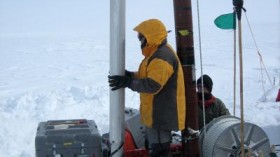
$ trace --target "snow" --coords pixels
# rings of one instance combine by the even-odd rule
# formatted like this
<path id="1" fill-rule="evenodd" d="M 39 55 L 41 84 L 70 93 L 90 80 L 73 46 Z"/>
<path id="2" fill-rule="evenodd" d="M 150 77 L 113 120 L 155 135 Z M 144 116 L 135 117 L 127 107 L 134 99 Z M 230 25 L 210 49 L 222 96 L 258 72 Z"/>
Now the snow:
<path id="1" fill-rule="evenodd" d="M 78 119 L 82 118 L 95 120 L 101 133 L 109 132 L 109 90 L 107 79 L 109 72 L 109 1 L 87 0 L 81 1 L 67 0 L 53 1 L 55 0 L 41 1 L 34 0 L 16 1 L 0 0 L 0 117 L 1 121 L 0 134 L 0 156 L 19 157 L 35 157 L 35 142 L 36 130 L 39 122 L 58 119 Z M 245 121 L 258 125 L 267 133 L 271 144 L 280 144 L 280 102 L 274 102 L 280 88 L 280 9 L 278 1 L 269 2 L 246 0 L 244 6 L 247 10 L 247 16 L 270 79 L 260 65 L 260 60 L 252 37 L 245 16 L 242 21 L 244 81 L 244 107 Z M 213 94 L 222 99 L 233 115 L 233 30 L 220 30 L 214 26 L 213 20 L 218 16 L 232 11 L 232 4 L 228 2 L 221 2 L 216 0 L 211 2 L 201 1 L 200 3 L 203 73 L 209 74 L 214 81 Z M 127 10 L 126 25 L 126 66 L 128 70 L 137 70 L 139 64 L 143 58 L 140 52 L 140 47 L 136 37 L 136 33 L 132 30 L 139 22 L 151 18 L 160 18 L 165 24 L 168 29 L 173 30 L 168 39 L 171 45 L 175 46 L 173 11 L 172 1 L 153 0 L 137 1 L 130 1 L 126 3 Z M 193 1 L 196 68 L 196 74 L 198 78 L 201 73 L 196 12 L 196 3 Z M 126 89 L 126 107 L 139 108 L 139 95 Z M 240 117 L 239 73 L 237 79 L 237 98 L 236 115 Z"/>

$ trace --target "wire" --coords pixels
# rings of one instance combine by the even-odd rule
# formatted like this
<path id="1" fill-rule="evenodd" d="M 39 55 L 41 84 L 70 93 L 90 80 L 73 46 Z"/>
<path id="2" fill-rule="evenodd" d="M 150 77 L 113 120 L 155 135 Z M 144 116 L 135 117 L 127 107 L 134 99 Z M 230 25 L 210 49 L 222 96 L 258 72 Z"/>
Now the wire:
<path id="1" fill-rule="evenodd" d="M 203 93 L 204 93 L 204 89 L 203 86 L 204 88 L 203 75 L 203 70 L 202 55 L 201 40 L 200 22 L 200 17 L 199 4 L 199 0 L 197 0 L 197 6 L 198 22 L 198 28 L 199 42 L 199 46 L 200 60 L 201 76 L 202 92 Z M 207 126 L 206 125 L 205 116 L 205 104 L 204 99 L 205 101 L 204 94 L 202 94 L 202 100 L 203 116 L 203 127 Z M 205 128 L 204 134 L 206 137 L 206 130 Z"/>
<path id="2" fill-rule="evenodd" d="M 246 20 L 248 24 L 250 31 L 251 34 L 256 48 L 258 56 L 259 56 L 260 62 L 261 75 L 262 79 L 262 83 L 263 91 L 265 95 L 265 99 L 266 97 L 264 83 L 263 73 L 263 69 L 264 69 L 271 85 L 273 86 L 273 84 L 271 80 L 265 65 L 263 60 L 262 57 L 261 53 L 260 52 L 257 44 L 253 33 L 249 22 L 248 19 L 246 12 L 244 12 L 245 14 Z"/>

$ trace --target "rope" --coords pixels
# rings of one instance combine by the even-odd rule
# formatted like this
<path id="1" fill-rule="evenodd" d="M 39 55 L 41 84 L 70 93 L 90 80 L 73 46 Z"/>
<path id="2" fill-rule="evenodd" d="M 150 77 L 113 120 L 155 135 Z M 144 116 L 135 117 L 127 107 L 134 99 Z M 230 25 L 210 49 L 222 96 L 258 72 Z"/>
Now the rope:
<path id="1" fill-rule="evenodd" d="M 200 22 L 200 17 L 199 4 L 199 0 L 197 0 L 197 6 L 198 22 L 198 27 L 199 43 L 199 48 L 200 60 L 201 76 L 202 92 L 202 93 L 204 93 L 204 88 L 203 75 L 203 71 L 202 56 L 201 40 Z M 203 125 L 204 129 L 206 125 L 205 114 L 205 104 L 204 99 L 205 101 L 204 94 L 203 94 L 202 95 L 202 100 L 203 116 Z M 205 128 L 204 135 L 205 137 L 206 135 L 206 131 L 207 131 Z"/>
<path id="2" fill-rule="evenodd" d="M 249 22 L 247 16 L 246 11 L 245 13 L 246 21 L 247 21 L 250 31 L 251 34 L 254 42 L 254 44 L 256 48 L 258 56 L 259 56 L 260 64 L 261 73 L 262 83 L 263 91 L 266 99 L 266 96 L 264 84 L 263 69 L 264 69 L 271 85 L 273 86 L 273 84 L 270 78 L 267 70 L 262 58 L 262 56 L 260 52 L 257 44 L 253 33 Z"/>

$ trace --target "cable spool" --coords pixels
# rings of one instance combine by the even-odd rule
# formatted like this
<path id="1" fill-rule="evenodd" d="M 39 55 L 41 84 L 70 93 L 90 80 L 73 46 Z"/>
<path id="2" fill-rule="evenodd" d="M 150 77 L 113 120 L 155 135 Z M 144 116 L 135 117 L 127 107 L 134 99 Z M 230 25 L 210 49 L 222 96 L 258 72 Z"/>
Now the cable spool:
<path id="1" fill-rule="evenodd" d="M 204 157 L 239 157 L 241 153 L 240 134 L 240 119 L 236 117 L 232 116 L 222 116 L 217 118 L 212 121 L 202 129 L 199 139 L 200 149 L 200 154 Z M 270 149 L 270 143 L 268 138 L 264 131 L 259 127 L 251 123 L 246 123 L 245 121 L 244 126 L 244 149 L 246 154 L 251 153 L 251 156 L 259 156 L 263 155 L 265 157 L 269 157 Z M 206 128 L 206 134 L 204 133 Z"/>

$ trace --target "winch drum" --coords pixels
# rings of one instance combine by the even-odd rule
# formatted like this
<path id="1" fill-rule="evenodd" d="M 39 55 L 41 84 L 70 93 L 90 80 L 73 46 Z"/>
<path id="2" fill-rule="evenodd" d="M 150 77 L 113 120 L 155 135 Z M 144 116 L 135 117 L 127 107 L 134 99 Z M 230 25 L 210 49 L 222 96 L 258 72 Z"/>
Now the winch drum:
<path id="1" fill-rule="evenodd" d="M 240 126 L 241 121 L 239 118 L 232 116 L 222 116 L 217 118 L 212 121 L 202 129 L 199 139 L 200 148 L 200 152 L 203 157 L 217 157 L 221 156 L 226 157 L 237 157 L 241 155 L 241 146 L 240 133 L 241 135 Z M 251 152 L 252 156 L 262 155 L 265 157 L 269 157 L 270 149 L 270 143 L 268 138 L 265 132 L 261 128 L 254 124 L 245 122 L 244 125 L 244 147 L 245 153 Z M 206 129 L 206 134 L 204 133 Z"/>

